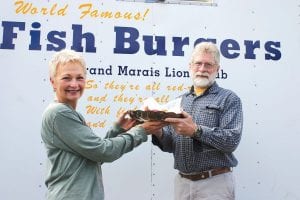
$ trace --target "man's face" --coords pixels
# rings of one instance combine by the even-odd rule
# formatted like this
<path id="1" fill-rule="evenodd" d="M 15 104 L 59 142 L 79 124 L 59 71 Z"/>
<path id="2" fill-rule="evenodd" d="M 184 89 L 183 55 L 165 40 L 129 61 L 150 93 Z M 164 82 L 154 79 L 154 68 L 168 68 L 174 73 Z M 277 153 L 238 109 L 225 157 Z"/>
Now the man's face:
<path id="1" fill-rule="evenodd" d="M 213 55 L 209 53 L 203 53 L 194 57 L 194 61 L 190 63 L 189 68 L 191 76 L 193 81 L 194 87 L 199 88 L 206 88 L 213 84 L 214 82 L 219 69 L 219 67 L 215 62 Z"/>

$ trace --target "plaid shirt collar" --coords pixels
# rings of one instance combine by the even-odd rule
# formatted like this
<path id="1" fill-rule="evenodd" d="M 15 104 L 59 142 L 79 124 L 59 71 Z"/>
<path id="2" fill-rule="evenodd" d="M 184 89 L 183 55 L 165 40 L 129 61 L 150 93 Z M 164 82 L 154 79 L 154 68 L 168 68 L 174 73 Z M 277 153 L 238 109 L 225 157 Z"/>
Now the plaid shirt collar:
<path id="1" fill-rule="evenodd" d="M 219 90 L 220 89 L 217 83 L 215 82 L 202 94 L 204 95 L 210 93 L 210 94 L 217 93 Z M 196 94 L 195 93 L 194 90 L 194 86 L 192 86 L 189 92 L 186 93 L 185 96 L 192 95 Z"/>

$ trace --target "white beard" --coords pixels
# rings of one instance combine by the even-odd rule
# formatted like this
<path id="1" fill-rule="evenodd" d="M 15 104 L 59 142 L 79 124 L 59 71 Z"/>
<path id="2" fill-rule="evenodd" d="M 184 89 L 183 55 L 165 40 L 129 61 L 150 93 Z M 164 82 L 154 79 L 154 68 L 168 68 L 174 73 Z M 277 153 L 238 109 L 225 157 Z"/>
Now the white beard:
<path id="1" fill-rule="evenodd" d="M 200 77 L 196 78 L 193 80 L 194 86 L 198 88 L 198 87 L 202 88 L 205 88 L 209 86 L 210 82 L 209 83 L 209 79 L 205 78 L 198 78 Z"/>
<path id="2" fill-rule="evenodd" d="M 193 74 L 193 81 L 194 87 L 206 88 L 210 86 L 214 83 L 217 73 L 218 72 L 214 73 L 207 77 L 208 78 L 202 77 L 197 77 L 196 74 Z M 205 75 L 207 75 L 206 73 Z"/>

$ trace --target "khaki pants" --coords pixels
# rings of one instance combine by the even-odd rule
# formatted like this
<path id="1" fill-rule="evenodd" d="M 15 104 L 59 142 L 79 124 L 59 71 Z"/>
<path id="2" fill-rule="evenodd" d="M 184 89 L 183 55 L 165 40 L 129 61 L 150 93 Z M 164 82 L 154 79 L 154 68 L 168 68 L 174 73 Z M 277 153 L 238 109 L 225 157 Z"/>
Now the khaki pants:
<path id="1" fill-rule="evenodd" d="M 174 191 L 175 200 L 235 200 L 235 182 L 234 177 L 232 172 L 222 174 L 218 175 L 205 179 L 196 181 L 192 181 L 188 179 L 182 177 L 178 174 L 175 176 Z"/>

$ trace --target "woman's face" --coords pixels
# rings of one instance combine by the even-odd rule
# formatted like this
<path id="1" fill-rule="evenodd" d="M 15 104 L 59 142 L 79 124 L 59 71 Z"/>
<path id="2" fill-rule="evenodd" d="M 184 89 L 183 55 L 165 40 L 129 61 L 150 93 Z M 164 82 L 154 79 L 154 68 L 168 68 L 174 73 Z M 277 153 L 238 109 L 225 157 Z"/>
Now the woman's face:
<path id="1" fill-rule="evenodd" d="M 76 109 L 76 105 L 78 100 L 82 95 L 85 87 L 85 82 L 86 78 L 83 67 L 78 63 L 76 62 L 70 62 L 63 65 L 58 65 L 56 76 L 53 78 L 51 78 L 51 82 L 54 89 L 55 90 L 58 102 L 62 103 L 66 103 L 70 105 L 75 109 Z"/>

